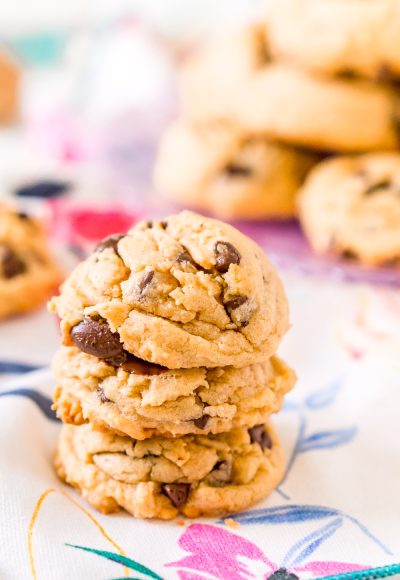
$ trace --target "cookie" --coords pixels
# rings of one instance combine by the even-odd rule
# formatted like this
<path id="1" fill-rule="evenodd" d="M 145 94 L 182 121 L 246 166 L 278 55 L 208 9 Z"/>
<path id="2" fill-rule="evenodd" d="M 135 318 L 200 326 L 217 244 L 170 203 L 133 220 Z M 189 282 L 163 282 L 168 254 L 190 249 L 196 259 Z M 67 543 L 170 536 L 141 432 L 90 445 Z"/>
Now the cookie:
<path id="1" fill-rule="evenodd" d="M 155 168 L 154 178 L 157 189 L 173 200 L 185 206 L 205 210 L 225 219 L 246 219 L 285 218 L 292 217 L 295 212 L 295 195 L 302 183 L 307 172 L 316 161 L 316 156 L 268 140 L 262 136 L 254 137 L 242 133 L 231 125 L 224 123 L 191 124 L 180 121 L 174 124 L 167 130 L 162 139 Z"/>
<path id="2" fill-rule="evenodd" d="M 303 228 L 313 248 L 320 253 L 328 252 L 356 258 L 361 262 L 367 265 L 391 264 L 400 266 L 400 153 L 378 153 L 366 155 L 331 159 L 320 164 L 312 171 L 301 192 L 299 199 L 300 217 Z"/>
<path id="3" fill-rule="evenodd" d="M 386 80 L 400 77 L 400 4 L 397 0 L 325 0 L 281 0 L 269 3 L 268 22 L 268 36 L 273 56 L 290 62 L 318 73 L 333 75 L 354 74 L 376 80 Z"/>
<path id="4" fill-rule="evenodd" d="M 91 256 L 76 268 L 64 284 L 60 296 L 52 300 L 49 308 L 59 315 L 65 344 L 120 366 L 131 355 L 172 369 L 194 367 L 243 366 L 263 361 L 276 351 L 282 337 L 288 328 L 288 307 L 281 281 L 259 246 L 230 225 L 186 211 L 162 221 L 141 222 L 124 235 L 114 236 L 102 242 Z"/>
<path id="5" fill-rule="evenodd" d="M 285 63 L 271 62 L 268 44 L 261 29 L 257 26 L 248 28 L 225 41 L 231 50 L 221 49 L 217 52 L 222 40 L 211 50 L 207 49 L 186 66 L 181 85 L 183 107 L 186 118 L 198 121 L 211 119 L 224 120 L 233 123 L 246 133 L 260 134 L 292 144 L 325 151 L 359 152 L 383 149 L 396 149 L 399 143 L 400 107 L 396 91 L 388 86 L 381 86 L 364 80 L 350 79 L 327 79 L 314 77 Z M 237 51 L 247 50 L 249 54 L 243 55 L 233 82 L 229 74 L 226 80 L 224 71 L 236 66 L 232 45 L 237 45 Z"/>
<path id="6" fill-rule="evenodd" d="M 95 430 L 89 425 L 78 426 L 67 425 L 62 428 L 55 464 L 59 477 L 79 490 L 84 498 L 97 509 L 105 513 L 118 511 L 122 508 L 139 518 L 171 519 L 180 513 L 188 517 L 217 516 L 245 509 L 269 494 L 279 482 L 283 474 L 284 463 L 281 445 L 272 426 L 257 425 L 249 430 L 239 428 L 225 434 L 202 436 L 186 436 L 176 439 L 168 439 L 156 437 L 141 441 Z"/>
<path id="7" fill-rule="evenodd" d="M 284 396 L 293 386 L 296 376 L 282 361 L 274 356 L 265 362 L 241 368 L 227 367 L 208 369 L 203 367 L 190 369 L 171 370 L 133 359 L 120 368 L 116 368 L 95 357 L 86 354 L 74 347 L 62 347 L 55 357 L 53 367 L 57 382 L 54 408 L 62 422 L 79 425 L 90 421 L 96 428 L 105 428 L 138 439 L 159 435 L 173 437 L 189 434 L 221 433 L 242 426 L 250 427 L 266 421 L 271 414 L 277 412 L 282 406 Z"/>
<path id="8" fill-rule="evenodd" d="M 49 294 L 61 281 L 60 271 L 48 249 L 48 241 L 40 222 L 24 213 L 18 213 L 7 207 L 0 205 L 0 318 L 34 309 L 46 300 Z"/>

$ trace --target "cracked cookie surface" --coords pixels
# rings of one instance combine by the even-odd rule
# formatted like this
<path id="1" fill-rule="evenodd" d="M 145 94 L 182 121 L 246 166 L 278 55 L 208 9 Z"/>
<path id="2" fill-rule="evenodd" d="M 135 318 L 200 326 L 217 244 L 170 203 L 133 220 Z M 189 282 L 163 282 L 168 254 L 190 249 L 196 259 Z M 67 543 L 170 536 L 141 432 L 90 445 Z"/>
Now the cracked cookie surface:
<path id="1" fill-rule="evenodd" d="M 240 218 L 244 219 L 287 218 L 295 215 L 295 196 L 307 172 L 318 159 L 316 155 L 271 141 L 263 136 L 248 136 L 228 123 L 211 123 L 192 124 L 182 121 L 172 124 L 162 137 L 154 174 L 156 187 L 167 197 L 188 207 L 206 210 L 226 219 Z"/>
<path id="2" fill-rule="evenodd" d="M 55 394 L 54 408 L 62 422 L 78 425 L 89 422 L 99 429 L 108 429 L 138 439 L 159 435 L 173 437 L 189 434 L 222 433 L 241 426 L 249 427 L 265 422 L 271 414 L 277 412 L 281 408 L 284 396 L 293 386 L 295 379 L 294 372 L 275 356 L 265 362 L 241 368 L 227 367 L 208 369 L 203 367 L 179 370 L 165 369 L 158 374 L 151 374 L 153 369 L 151 364 L 130 372 L 112 366 L 73 347 L 62 347 L 55 357 L 53 367 L 58 383 Z"/>
<path id="3" fill-rule="evenodd" d="M 61 280 L 61 273 L 48 249 L 48 241 L 41 223 L 36 219 L 24 213 L 20 213 L 0 204 L 0 318 L 2 318 L 34 309 L 45 301 L 51 291 L 57 287 Z"/>
<path id="4" fill-rule="evenodd" d="M 327 78 L 313 76 L 284 62 L 271 62 L 268 35 L 262 27 L 250 26 L 238 32 L 220 39 L 201 50 L 184 68 L 181 85 L 184 116 L 195 121 L 217 120 L 231 122 L 245 132 L 277 139 L 287 143 L 319 150 L 351 152 L 397 149 L 399 142 L 400 109 L 397 91 L 391 87 L 355 78 Z"/>
<path id="5" fill-rule="evenodd" d="M 283 474 L 284 463 L 281 445 L 272 425 L 257 425 L 251 429 L 235 429 L 229 433 L 204 436 L 185 436 L 178 439 L 168 439 L 157 437 L 140 441 L 94 430 L 90 425 L 77 426 L 65 425 L 62 430 L 55 462 L 57 472 L 60 478 L 78 489 L 88 502 L 104 513 L 115 512 L 122 508 L 139 518 L 171 519 L 180 513 L 188 517 L 215 516 L 245 509 L 270 493 L 279 482 Z"/>
<path id="6" fill-rule="evenodd" d="M 321 163 L 310 174 L 299 196 L 300 218 L 309 241 L 316 251 L 321 253 L 328 252 L 355 258 L 367 265 L 374 265 L 386 264 L 400 267 L 400 153 L 383 153 L 333 159 Z"/>
<path id="7" fill-rule="evenodd" d="M 258 245 L 229 225 L 186 211 L 162 221 L 138 224 L 125 235 L 103 242 L 95 253 L 77 267 L 63 285 L 60 296 L 51 300 L 50 309 L 59 315 L 65 344 L 78 346 L 82 351 L 117 364 L 124 364 L 130 355 L 170 368 L 242 366 L 262 361 L 275 352 L 283 335 L 288 330 L 288 305 L 280 279 Z"/>

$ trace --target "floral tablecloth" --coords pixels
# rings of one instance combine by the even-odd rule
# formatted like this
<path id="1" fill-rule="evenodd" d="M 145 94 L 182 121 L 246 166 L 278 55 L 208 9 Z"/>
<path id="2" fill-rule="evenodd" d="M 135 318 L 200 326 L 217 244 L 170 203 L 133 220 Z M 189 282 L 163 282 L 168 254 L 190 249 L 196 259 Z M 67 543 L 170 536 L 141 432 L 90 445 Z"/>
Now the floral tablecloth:
<path id="1" fill-rule="evenodd" d="M 168 523 L 136 520 L 123 513 L 107 517 L 90 508 L 76 492 L 60 483 L 52 470 L 52 457 L 60 427 L 49 407 L 54 382 L 47 366 L 58 342 L 56 322 L 45 310 L 1 324 L 0 337 L 0 538 L 0 579 L 76 580 L 138 578 L 193 580 L 237 580 L 267 578 L 282 567 L 301 578 L 314 578 L 391 564 L 400 560 L 400 436 L 399 421 L 400 399 L 400 298 L 394 289 L 341 284 L 290 275 L 285 280 L 291 304 L 293 327 L 282 344 L 281 353 L 295 368 L 300 380 L 275 421 L 287 452 L 287 469 L 283 482 L 269 498 L 248 511 L 223 520 L 179 520 Z"/>

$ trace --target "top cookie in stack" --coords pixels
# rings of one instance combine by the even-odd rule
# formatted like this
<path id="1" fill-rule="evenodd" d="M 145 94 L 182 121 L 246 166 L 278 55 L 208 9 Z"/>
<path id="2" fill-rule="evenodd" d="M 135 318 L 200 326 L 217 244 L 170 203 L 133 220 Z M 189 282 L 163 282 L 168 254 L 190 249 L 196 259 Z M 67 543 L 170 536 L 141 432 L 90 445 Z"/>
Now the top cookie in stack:
<path id="1" fill-rule="evenodd" d="M 215 514 L 246 507 L 272 490 L 281 477 L 284 465 L 279 441 L 271 426 L 266 424 L 271 414 L 280 410 L 285 393 L 294 385 L 294 373 L 274 354 L 288 326 L 288 308 L 282 285 L 275 270 L 257 245 L 232 227 L 190 212 L 183 212 L 166 220 L 140 223 L 124 235 L 113 236 L 100 243 L 95 252 L 74 271 L 64 284 L 60 296 L 52 300 L 50 308 L 60 316 L 64 344 L 55 357 L 54 370 L 58 381 L 54 407 L 62 421 L 72 424 L 64 428 L 57 457 L 57 471 L 62 478 L 79 488 L 92 504 L 104 511 L 112 511 L 121 506 L 139 517 L 173 517 L 179 511 L 187 515 Z"/>

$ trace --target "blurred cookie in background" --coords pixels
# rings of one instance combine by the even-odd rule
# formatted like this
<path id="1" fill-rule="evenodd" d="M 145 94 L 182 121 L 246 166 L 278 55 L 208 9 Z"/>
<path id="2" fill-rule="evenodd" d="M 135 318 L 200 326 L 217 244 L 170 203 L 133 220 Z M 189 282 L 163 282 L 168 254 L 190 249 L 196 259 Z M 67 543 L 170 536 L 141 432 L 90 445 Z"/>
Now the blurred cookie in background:
<path id="1" fill-rule="evenodd" d="M 294 145 L 331 152 L 360 152 L 384 149 L 397 149 L 399 140 L 399 99 L 394 88 L 355 78 L 326 79 L 312 76 L 305 71 L 271 59 L 268 37 L 257 24 L 218 40 L 202 49 L 185 64 L 181 84 L 183 115 L 193 120 L 224 120 L 234 123 L 245 132 L 263 135 Z"/>
<path id="2" fill-rule="evenodd" d="M 49 294 L 61 281 L 61 272 L 49 250 L 49 244 L 42 224 L 36 219 L 24 213 L 19 213 L 1 204 L 0 209 L 0 318 L 34 309 L 45 301 Z"/>
<path id="3" fill-rule="evenodd" d="M 292 217 L 295 213 L 295 196 L 307 173 L 318 160 L 317 156 L 284 145 L 269 141 L 264 137 L 246 135 L 228 123 L 189 124 L 178 120 L 167 130 L 161 142 L 155 167 L 154 178 L 157 189 L 170 199 L 186 207 L 201 209 L 226 219 L 257 219 L 274 218 L 283 219 Z"/>
<path id="4" fill-rule="evenodd" d="M 400 77 L 400 3 L 396 0 L 323 0 L 272 0 L 268 5 L 268 36 L 272 53 L 275 58 L 284 60 L 314 72 L 331 75 L 352 74 L 376 80 L 387 80 Z"/>
<path id="5" fill-rule="evenodd" d="M 330 253 L 356 259 L 368 266 L 389 265 L 400 267 L 400 153 L 377 153 L 362 156 L 340 157 L 322 162 L 309 175 L 299 197 L 299 210 L 302 226 L 313 248 L 319 253 Z"/>

